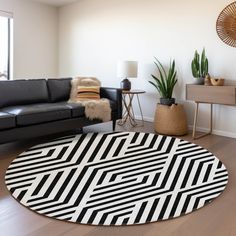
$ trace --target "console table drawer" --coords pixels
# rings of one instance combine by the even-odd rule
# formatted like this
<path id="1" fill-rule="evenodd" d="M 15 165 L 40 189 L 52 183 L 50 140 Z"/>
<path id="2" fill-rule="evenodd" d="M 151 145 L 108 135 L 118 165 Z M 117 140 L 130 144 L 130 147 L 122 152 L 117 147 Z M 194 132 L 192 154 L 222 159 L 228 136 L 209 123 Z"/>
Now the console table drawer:
<path id="1" fill-rule="evenodd" d="M 189 85 L 191 84 L 187 85 L 186 94 L 186 99 L 198 102 L 206 103 L 210 103 L 228 105 L 236 105 L 236 86 L 215 86 L 195 85 Z"/>

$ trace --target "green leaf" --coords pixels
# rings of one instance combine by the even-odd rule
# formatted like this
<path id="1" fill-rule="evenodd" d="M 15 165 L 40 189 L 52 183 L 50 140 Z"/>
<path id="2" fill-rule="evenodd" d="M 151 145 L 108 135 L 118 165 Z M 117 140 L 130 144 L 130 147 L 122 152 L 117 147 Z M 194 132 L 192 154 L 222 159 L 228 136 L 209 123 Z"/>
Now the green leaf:
<path id="1" fill-rule="evenodd" d="M 195 52 L 195 57 L 194 61 L 197 71 L 200 69 L 200 64 L 199 61 L 200 63 L 199 59 L 200 61 L 200 56 L 196 50 Z"/>
<path id="2" fill-rule="evenodd" d="M 162 85 L 161 88 L 162 86 L 162 92 L 165 93 L 166 93 L 166 88 L 165 77 L 166 79 L 165 75 L 166 75 L 162 70 L 162 68 L 158 65 L 160 64 L 158 64 L 155 62 L 154 62 L 158 70 L 160 77 L 160 79 L 159 80 Z"/>
<path id="3" fill-rule="evenodd" d="M 161 67 L 165 77 L 166 79 L 167 75 L 166 72 L 163 66 L 159 60 L 155 57 L 154 56 L 155 59 L 158 63 L 160 67 Z"/>
<path id="4" fill-rule="evenodd" d="M 205 66 L 205 72 L 207 76 L 208 73 L 208 59 L 206 57 Z"/>
<path id="5" fill-rule="evenodd" d="M 195 61 L 193 60 L 191 65 L 192 69 L 192 73 L 194 78 L 199 78 L 200 76 L 200 72 L 198 68 L 196 67 L 198 67 Z"/>
<path id="6" fill-rule="evenodd" d="M 153 75 L 151 75 L 155 81 L 156 83 L 154 86 L 157 88 L 159 93 L 162 94 L 164 93 L 164 89 L 162 84 L 160 80 L 160 79 Z"/>
<path id="7" fill-rule="evenodd" d="M 150 81 L 147 81 L 154 86 L 158 91 L 159 92 L 160 92 L 159 88 L 154 82 Z"/>
<path id="8" fill-rule="evenodd" d="M 204 77 L 205 71 L 205 59 L 206 61 L 205 53 L 205 49 L 203 49 L 201 57 L 201 61 L 200 72 L 200 76 L 203 77 Z"/>
<path id="9" fill-rule="evenodd" d="M 151 75 L 154 81 L 149 81 L 158 91 L 163 98 L 170 98 L 172 97 L 173 89 L 177 82 L 176 75 L 177 77 L 177 73 L 175 69 L 175 60 L 170 60 L 169 68 L 167 72 L 164 68 L 164 67 L 159 60 L 155 57 L 155 61 L 154 62 L 156 66 L 159 73 L 159 76 Z"/>

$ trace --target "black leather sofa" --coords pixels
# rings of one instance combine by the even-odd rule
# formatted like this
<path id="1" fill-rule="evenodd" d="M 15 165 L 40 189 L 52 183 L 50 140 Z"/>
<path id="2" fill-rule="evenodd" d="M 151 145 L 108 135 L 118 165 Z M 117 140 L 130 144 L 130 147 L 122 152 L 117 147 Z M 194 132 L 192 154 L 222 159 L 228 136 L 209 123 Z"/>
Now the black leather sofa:
<path id="1" fill-rule="evenodd" d="M 71 88 L 71 78 L 62 78 L 60 79 L 50 79 L 24 80 L 0 81 L 0 143 L 5 143 L 15 141 L 22 139 L 27 139 L 80 129 L 85 126 L 103 122 L 99 120 L 90 120 L 85 117 L 84 107 L 75 103 L 67 103 Z M 121 118 L 122 114 L 122 94 L 120 89 L 101 87 L 101 97 L 109 99 L 111 105 L 112 111 L 113 131 L 115 128 L 116 120 Z"/>

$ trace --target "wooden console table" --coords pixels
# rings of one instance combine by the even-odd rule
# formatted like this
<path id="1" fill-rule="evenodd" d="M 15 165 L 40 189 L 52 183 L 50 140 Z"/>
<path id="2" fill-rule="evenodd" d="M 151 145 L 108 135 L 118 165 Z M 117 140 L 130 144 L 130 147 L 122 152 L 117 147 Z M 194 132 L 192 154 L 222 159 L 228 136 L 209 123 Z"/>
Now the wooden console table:
<path id="1" fill-rule="evenodd" d="M 212 133 L 212 129 L 213 125 L 212 126 L 213 114 L 212 116 L 213 110 L 213 104 L 225 105 L 236 106 L 236 86 L 211 86 L 199 85 L 187 84 L 186 87 L 186 99 L 189 100 L 195 101 L 196 105 L 195 110 L 194 122 L 192 135 L 193 139 L 197 139 L 203 137 Z M 208 133 L 196 137 L 196 129 L 198 117 L 199 109 L 199 104 L 201 103 L 210 104 L 210 129 Z"/>

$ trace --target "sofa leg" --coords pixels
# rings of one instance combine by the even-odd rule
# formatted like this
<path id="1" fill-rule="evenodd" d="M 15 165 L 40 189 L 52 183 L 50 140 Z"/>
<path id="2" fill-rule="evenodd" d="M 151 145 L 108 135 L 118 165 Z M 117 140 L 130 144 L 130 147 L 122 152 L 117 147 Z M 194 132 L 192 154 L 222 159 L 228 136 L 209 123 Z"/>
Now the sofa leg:
<path id="1" fill-rule="evenodd" d="M 116 128 L 116 119 L 115 119 L 113 120 L 112 121 L 112 128 L 114 132 Z"/>

